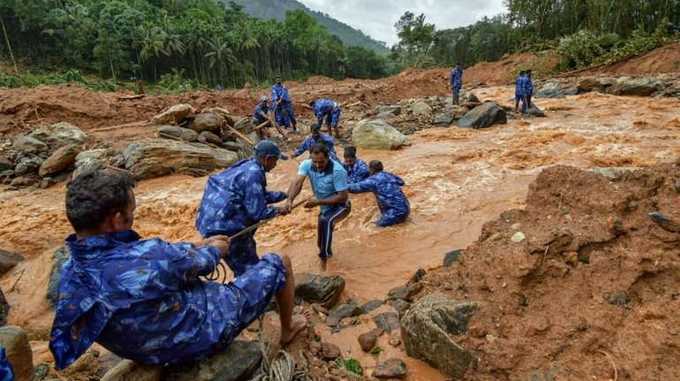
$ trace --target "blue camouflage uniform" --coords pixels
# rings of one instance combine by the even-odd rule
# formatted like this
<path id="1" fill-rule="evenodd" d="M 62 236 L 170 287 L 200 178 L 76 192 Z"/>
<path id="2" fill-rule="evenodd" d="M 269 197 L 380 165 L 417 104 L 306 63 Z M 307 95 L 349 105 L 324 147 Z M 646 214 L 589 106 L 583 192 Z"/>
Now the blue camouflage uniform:
<path id="1" fill-rule="evenodd" d="M 522 113 L 526 112 L 527 108 L 527 99 L 526 101 L 528 87 L 527 83 L 528 78 L 524 75 L 520 75 L 516 80 L 515 95 L 515 99 L 522 102 Z"/>
<path id="2" fill-rule="evenodd" d="M 451 72 L 450 79 L 450 83 L 452 88 L 454 100 L 458 98 L 460 90 L 462 89 L 463 73 L 463 69 L 459 67 L 455 67 Z"/>
<path id="3" fill-rule="evenodd" d="M 14 381 L 14 373 L 11 365 L 6 355 L 5 347 L 0 346 L 0 381 Z"/>
<path id="4" fill-rule="evenodd" d="M 292 102 L 287 89 L 281 84 L 275 84 L 272 88 L 272 104 L 276 107 L 274 111 L 277 124 L 289 128 L 293 125 L 296 125 L 296 120 Z"/>
<path id="5" fill-rule="evenodd" d="M 339 161 L 337 154 L 335 150 L 335 141 L 333 137 L 329 135 L 321 133 L 318 139 L 316 139 L 311 135 L 306 138 L 294 151 L 292 156 L 295 158 L 310 150 L 314 145 L 318 143 L 322 143 L 326 145 L 329 151 L 329 156 L 332 160 Z"/>
<path id="6" fill-rule="evenodd" d="M 286 270 L 280 257 L 276 255 L 267 255 L 255 266 L 229 284 L 202 281 L 197 277 L 207 275 L 213 272 L 220 258 L 219 249 L 212 247 L 199 247 L 186 243 L 172 244 L 159 239 L 141 240 L 137 232 L 129 231 L 94 236 L 78 239 L 74 234 L 65 241 L 71 255 L 61 270 L 62 275 L 50 342 L 50 349 L 56 361 L 56 367 L 61 370 L 76 361 L 95 341 L 117 355 L 144 364 L 174 364 L 200 359 L 226 348 L 237 335 L 264 312 L 272 297 L 285 286 Z"/>
<path id="7" fill-rule="evenodd" d="M 360 159 L 356 159 L 356 160 L 353 166 L 344 165 L 348 175 L 348 183 L 350 184 L 357 183 L 364 180 L 370 176 L 368 165 L 364 161 Z"/>
<path id="8" fill-rule="evenodd" d="M 410 214 L 410 206 L 409 202 L 401 189 L 405 184 L 401 178 L 393 174 L 382 171 L 358 183 L 349 185 L 349 193 L 357 193 L 374 192 L 382 217 L 377 221 L 377 225 L 384 227 L 393 225 L 404 222 Z"/>
<path id="9" fill-rule="evenodd" d="M 317 119 L 319 126 L 323 125 L 325 120 L 326 125 L 335 128 L 338 126 L 340 120 L 341 114 L 341 110 L 339 106 L 336 102 L 329 99 L 323 98 L 315 101 L 314 106 L 314 113 Z"/>
<path id="10" fill-rule="evenodd" d="M 278 215 L 278 210 L 268 205 L 284 201 L 288 196 L 282 192 L 267 192 L 266 187 L 266 173 L 261 164 L 254 157 L 240 161 L 221 173 L 209 177 L 199 209 L 195 226 L 203 237 L 222 235 L 232 236 L 244 229 L 261 221 L 273 218 Z M 253 231 L 230 241 L 229 254 L 225 260 L 237 277 L 248 269 L 247 268 L 258 263 L 256 244 L 254 237 L 257 232 Z"/>
<path id="11" fill-rule="evenodd" d="M 259 125 L 263 123 L 268 120 L 268 114 L 270 110 L 267 102 L 261 102 L 259 103 L 258 103 L 253 113 L 253 120 L 256 125 Z"/>

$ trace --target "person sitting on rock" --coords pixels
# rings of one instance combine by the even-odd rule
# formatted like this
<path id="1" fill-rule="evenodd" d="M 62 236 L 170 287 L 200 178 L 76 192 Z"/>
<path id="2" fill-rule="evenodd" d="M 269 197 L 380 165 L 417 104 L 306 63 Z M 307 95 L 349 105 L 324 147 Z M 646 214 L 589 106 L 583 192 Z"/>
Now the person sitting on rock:
<path id="1" fill-rule="evenodd" d="M 340 137 L 339 128 L 339 124 L 341 116 L 341 109 L 337 102 L 326 98 L 322 98 L 309 103 L 310 108 L 312 109 L 317 119 L 318 125 L 323 126 L 325 124 L 328 128 L 329 134 L 333 134 L 334 131 L 336 137 Z"/>
<path id="2" fill-rule="evenodd" d="M 378 226 L 385 227 L 405 222 L 410 213 L 410 205 L 401 188 L 405 185 L 404 181 L 398 176 L 383 170 L 383 165 L 380 161 L 374 160 L 369 165 L 370 177 L 360 182 L 349 185 L 349 192 L 355 194 L 359 193 L 374 192 L 378 206 L 382 214 L 380 219 L 376 222 Z"/>
<path id="3" fill-rule="evenodd" d="M 254 157 L 242 160 L 223 171 L 209 177 L 198 212 L 195 225 L 202 237 L 207 238 L 218 235 L 232 236 L 262 221 L 287 213 L 286 207 L 276 207 L 270 205 L 286 200 L 286 193 L 267 191 L 266 174 L 275 168 L 279 159 L 285 159 L 277 145 L 269 140 L 264 140 L 256 144 Z M 255 239 L 256 229 L 231 240 L 229 251 L 226 262 L 237 277 L 246 272 L 248 268 L 259 263 Z"/>
<path id="4" fill-rule="evenodd" d="M 76 232 L 65 240 L 71 256 L 62 268 L 59 294 L 49 345 L 58 369 L 63 369 L 75 362 L 95 341 L 116 355 L 142 364 L 157 365 L 182 363 L 204 358 L 226 349 L 238 334 L 264 313 L 274 295 L 280 308 L 281 344 L 289 343 L 307 324 L 303 316 L 293 316 L 295 284 L 290 260 L 284 256 L 269 253 L 257 264 L 228 284 L 204 281 L 199 277 L 211 274 L 219 262 L 229 251 L 229 238 L 222 236 L 215 236 L 198 244 L 166 242 L 160 239 L 143 239 L 132 229 L 136 204 L 132 179 L 125 171 L 105 169 L 85 173 L 69 182 L 66 197 L 66 215 Z"/>
<path id="5" fill-rule="evenodd" d="M 298 157 L 304 153 L 310 151 L 313 146 L 318 143 L 324 144 L 328 149 L 330 157 L 333 160 L 339 162 L 335 148 L 335 141 L 333 137 L 329 135 L 320 132 L 321 128 L 319 124 L 315 124 L 311 126 L 311 135 L 309 136 L 293 151 L 292 156 L 294 158 Z"/>
<path id="6" fill-rule="evenodd" d="M 352 146 L 347 146 L 344 150 L 344 166 L 347 172 L 349 184 L 357 183 L 364 180 L 370 176 L 368 165 L 362 160 L 357 158 L 356 153 L 357 152 L 356 147 Z"/>
<path id="7" fill-rule="evenodd" d="M 287 88 L 282 83 L 280 77 L 276 77 L 276 82 L 272 88 L 272 94 L 271 98 L 275 115 L 275 120 L 278 125 L 288 129 L 292 127 L 293 131 L 297 131 L 297 123 L 292 102 Z"/>

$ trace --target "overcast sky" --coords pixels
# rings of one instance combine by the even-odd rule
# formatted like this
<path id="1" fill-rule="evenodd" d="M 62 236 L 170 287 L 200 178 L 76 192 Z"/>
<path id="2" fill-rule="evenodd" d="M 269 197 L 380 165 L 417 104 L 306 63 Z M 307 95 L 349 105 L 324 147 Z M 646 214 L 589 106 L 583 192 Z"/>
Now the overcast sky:
<path id="1" fill-rule="evenodd" d="M 416 14 L 424 13 L 429 23 L 434 23 L 438 29 L 444 29 L 472 24 L 483 16 L 491 16 L 504 12 L 503 0 L 346 0 L 299 0 L 312 9 L 326 13 L 333 17 L 362 31 L 377 40 L 386 42 L 388 46 L 398 42 L 394 25 L 403 14 L 409 10 Z"/>

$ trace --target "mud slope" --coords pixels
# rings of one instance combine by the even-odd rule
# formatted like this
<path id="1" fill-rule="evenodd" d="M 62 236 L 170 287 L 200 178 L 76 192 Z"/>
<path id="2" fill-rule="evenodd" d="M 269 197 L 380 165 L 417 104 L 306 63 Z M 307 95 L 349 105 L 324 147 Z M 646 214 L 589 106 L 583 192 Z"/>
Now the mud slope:
<path id="1" fill-rule="evenodd" d="M 459 339 L 465 347 L 475 351 L 481 359 L 479 369 L 468 372 L 470 380 L 480 380 L 555 379 L 562 380 L 611 379 L 626 380 L 678 380 L 680 376 L 677 360 L 680 356 L 680 292 L 680 233 L 665 230 L 650 219 L 647 214 L 658 210 L 673 221 L 680 221 L 680 163 L 659 166 L 623 174 L 613 182 L 601 175 L 571 167 L 559 166 L 544 170 L 530 187 L 525 209 L 505 212 L 496 220 L 485 225 L 478 241 L 464 251 L 462 261 L 449 269 L 441 269 L 427 278 L 427 292 L 443 291 L 455 299 L 481 301 L 482 308 L 472 319 L 468 335 Z M 520 242 L 520 231 L 526 238 Z"/>

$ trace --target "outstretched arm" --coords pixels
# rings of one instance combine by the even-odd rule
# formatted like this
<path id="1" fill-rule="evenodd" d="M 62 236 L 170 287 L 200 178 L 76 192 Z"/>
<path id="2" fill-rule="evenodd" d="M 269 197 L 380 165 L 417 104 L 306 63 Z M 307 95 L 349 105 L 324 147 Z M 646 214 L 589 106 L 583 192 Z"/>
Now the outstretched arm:
<path id="1" fill-rule="evenodd" d="M 374 191 L 376 187 L 375 186 L 375 180 L 374 182 L 371 178 L 352 184 L 350 184 L 348 189 L 350 193 L 362 193 Z"/>
<path id="2" fill-rule="evenodd" d="M 288 197 L 287 206 L 288 210 L 291 210 L 294 202 L 297 196 L 298 196 L 302 189 L 306 176 L 298 174 L 298 176 L 294 179 L 289 188 L 288 193 Z"/>

